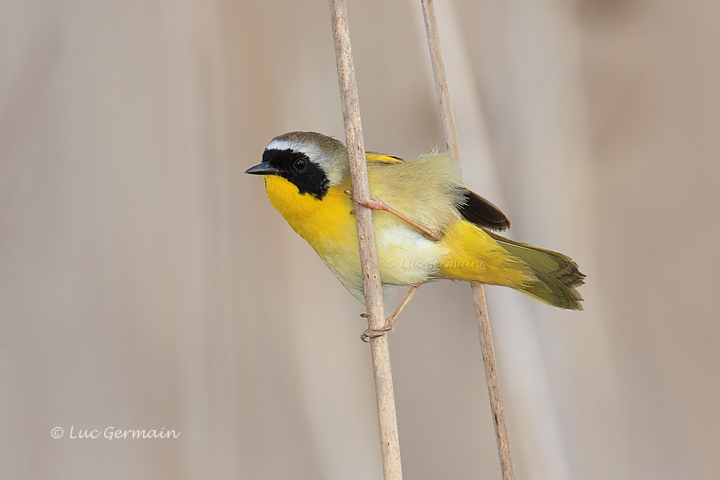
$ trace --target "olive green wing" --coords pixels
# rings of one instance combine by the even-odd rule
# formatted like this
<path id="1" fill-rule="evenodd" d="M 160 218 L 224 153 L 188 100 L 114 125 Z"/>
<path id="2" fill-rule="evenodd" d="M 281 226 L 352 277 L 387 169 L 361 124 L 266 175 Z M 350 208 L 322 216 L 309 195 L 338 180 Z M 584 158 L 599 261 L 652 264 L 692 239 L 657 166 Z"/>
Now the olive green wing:
<path id="1" fill-rule="evenodd" d="M 399 181 L 407 194 L 413 185 L 420 185 L 425 186 L 429 184 L 428 180 L 436 175 L 443 176 L 452 169 L 446 167 L 453 164 L 454 160 L 449 156 L 435 153 L 422 156 L 412 162 L 407 162 L 400 157 L 376 152 L 366 152 L 367 161 L 379 165 L 407 165 L 407 169 L 414 170 L 419 174 L 420 178 L 413 178 L 405 172 L 406 168 L 393 169 L 393 177 Z M 501 210 L 489 201 L 462 186 L 455 184 L 451 197 L 455 199 L 458 213 L 467 220 L 481 227 L 496 231 L 502 231 L 510 228 L 510 222 Z M 439 181 L 446 186 L 440 190 L 447 191 L 451 182 L 445 179 Z M 409 196 L 421 201 L 423 196 L 419 191 Z M 425 164 L 426 168 L 417 169 L 421 164 Z M 441 169 L 427 167 L 439 166 Z"/>

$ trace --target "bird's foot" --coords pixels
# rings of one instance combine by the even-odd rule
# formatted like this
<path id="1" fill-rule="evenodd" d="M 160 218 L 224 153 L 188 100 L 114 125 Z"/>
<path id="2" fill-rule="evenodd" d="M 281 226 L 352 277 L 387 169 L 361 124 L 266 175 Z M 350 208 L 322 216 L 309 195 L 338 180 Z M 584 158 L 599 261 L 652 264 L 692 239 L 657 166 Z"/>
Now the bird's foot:
<path id="1" fill-rule="evenodd" d="M 395 210 L 394 210 L 381 200 L 377 199 L 376 197 L 372 196 L 370 200 L 362 200 L 354 199 L 355 203 L 368 208 L 378 211 L 385 211 L 391 213 L 396 214 Z"/>
<path id="2" fill-rule="evenodd" d="M 393 326 L 399 315 L 410 300 L 413 297 L 420 285 L 419 283 L 412 285 L 401 302 L 391 316 L 387 318 L 384 326 L 378 329 L 373 329 L 369 328 L 364 331 L 361 336 L 361 340 L 366 343 L 368 343 L 370 339 L 381 336 L 392 330 Z M 368 313 L 363 313 L 360 317 L 368 318 Z"/>
<path id="3" fill-rule="evenodd" d="M 365 343 L 369 343 L 370 339 L 377 338 L 387 334 L 392 328 L 392 325 L 387 325 L 378 329 L 373 329 L 367 328 L 361 335 L 361 340 Z"/>

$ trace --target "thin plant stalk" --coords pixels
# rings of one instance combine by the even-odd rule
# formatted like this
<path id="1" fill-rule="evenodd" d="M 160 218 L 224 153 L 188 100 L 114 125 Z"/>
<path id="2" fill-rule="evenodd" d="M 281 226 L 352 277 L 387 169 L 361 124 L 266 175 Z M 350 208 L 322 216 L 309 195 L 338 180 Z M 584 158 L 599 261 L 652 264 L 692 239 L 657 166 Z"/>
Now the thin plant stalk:
<path id="1" fill-rule="evenodd" d="M 341 97 L 354 199 L 369 201 L 370 196 L 357 88 L 347 18 L 346 0 L 329 0 Z M 383 472 L 385 480 L 402 480 L 402 475 L 397 420 L 387 334 L 369 339 L 372 359 L 380 433 Z M 383 327 L 385 321 L 376 242 L 371 209 L 356 204 L 355 210 L 369 329 L 377 330 Z"/>
<path id="2" fill-rule="evenodd" d="M 514 480 L 514 475 L 502 398 L 500 390 L 489 320 L 483 287 L 480 283 L 473 283 L 472 288 L 480 335 L 482 353 L 496 436 L 503 480 Z M 447 147 L 452 154 L 460 161 L 460 153 L 452 106 L 450 99 L 434 7 L 433 0 L 421 0 L 436 88 L 443 129 Z"/>

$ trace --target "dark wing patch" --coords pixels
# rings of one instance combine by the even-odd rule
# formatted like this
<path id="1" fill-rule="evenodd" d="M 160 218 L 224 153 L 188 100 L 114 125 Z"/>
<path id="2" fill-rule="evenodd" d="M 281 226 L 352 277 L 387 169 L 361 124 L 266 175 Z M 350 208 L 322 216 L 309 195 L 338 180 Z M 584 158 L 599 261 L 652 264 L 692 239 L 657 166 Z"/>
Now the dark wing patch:
<path id="1" fill-rule="evenodd" d="M 497 231 L 502 231 L 510 228 L 510 222 L 500 209 L 487 200 L 468 189 L 461 187 L 463 197 L 465 201 L 457 208 L 462 217 L 480 227 L 486 228 Z"/>

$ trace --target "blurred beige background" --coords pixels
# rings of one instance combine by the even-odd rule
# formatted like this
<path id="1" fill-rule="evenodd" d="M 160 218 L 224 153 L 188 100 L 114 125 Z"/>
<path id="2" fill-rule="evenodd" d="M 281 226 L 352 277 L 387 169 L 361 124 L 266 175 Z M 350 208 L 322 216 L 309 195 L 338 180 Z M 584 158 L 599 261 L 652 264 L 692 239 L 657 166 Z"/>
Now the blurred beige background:
<path id="1" fill-rule="evenodd" d="M 273 136 L 291 130 L 316 130 L 344 139 L 327 3 L 319 2 L 0 0 L 0 477 L 10 479 L 132 478 L 353 479 L 382 478 L 368 347 L 359 341 L 363 310 L 269 204 L 260 179 L 243 174 Z M 560 312 L 509 290 L 487 288 L 517 479 L 714 479 L 720 477 L 720 370 L 718 304 L 720 173 L 720 3 L 714 2 L 599 0 L 516 2 L 437 1 L 438 16 L 468 184 L 503 208 L 514 224 L 511 236 L 573 255 L 588 276 L 584 313 Z M 469 286 L 442 281 L 422 288 L 390 337 L 405 477 L 414 479 L 499 478 L 499 469 Z M 350 2 L 349 13 L 367 148 L 409 157 L 443 145 L 419 2 Z M 172 429 L 181 433 L 178 439 L 70 439 L 70 430 L 108 429 Z M 62 439 L 50 437 L 54 427 L 65 429 Z"/>

